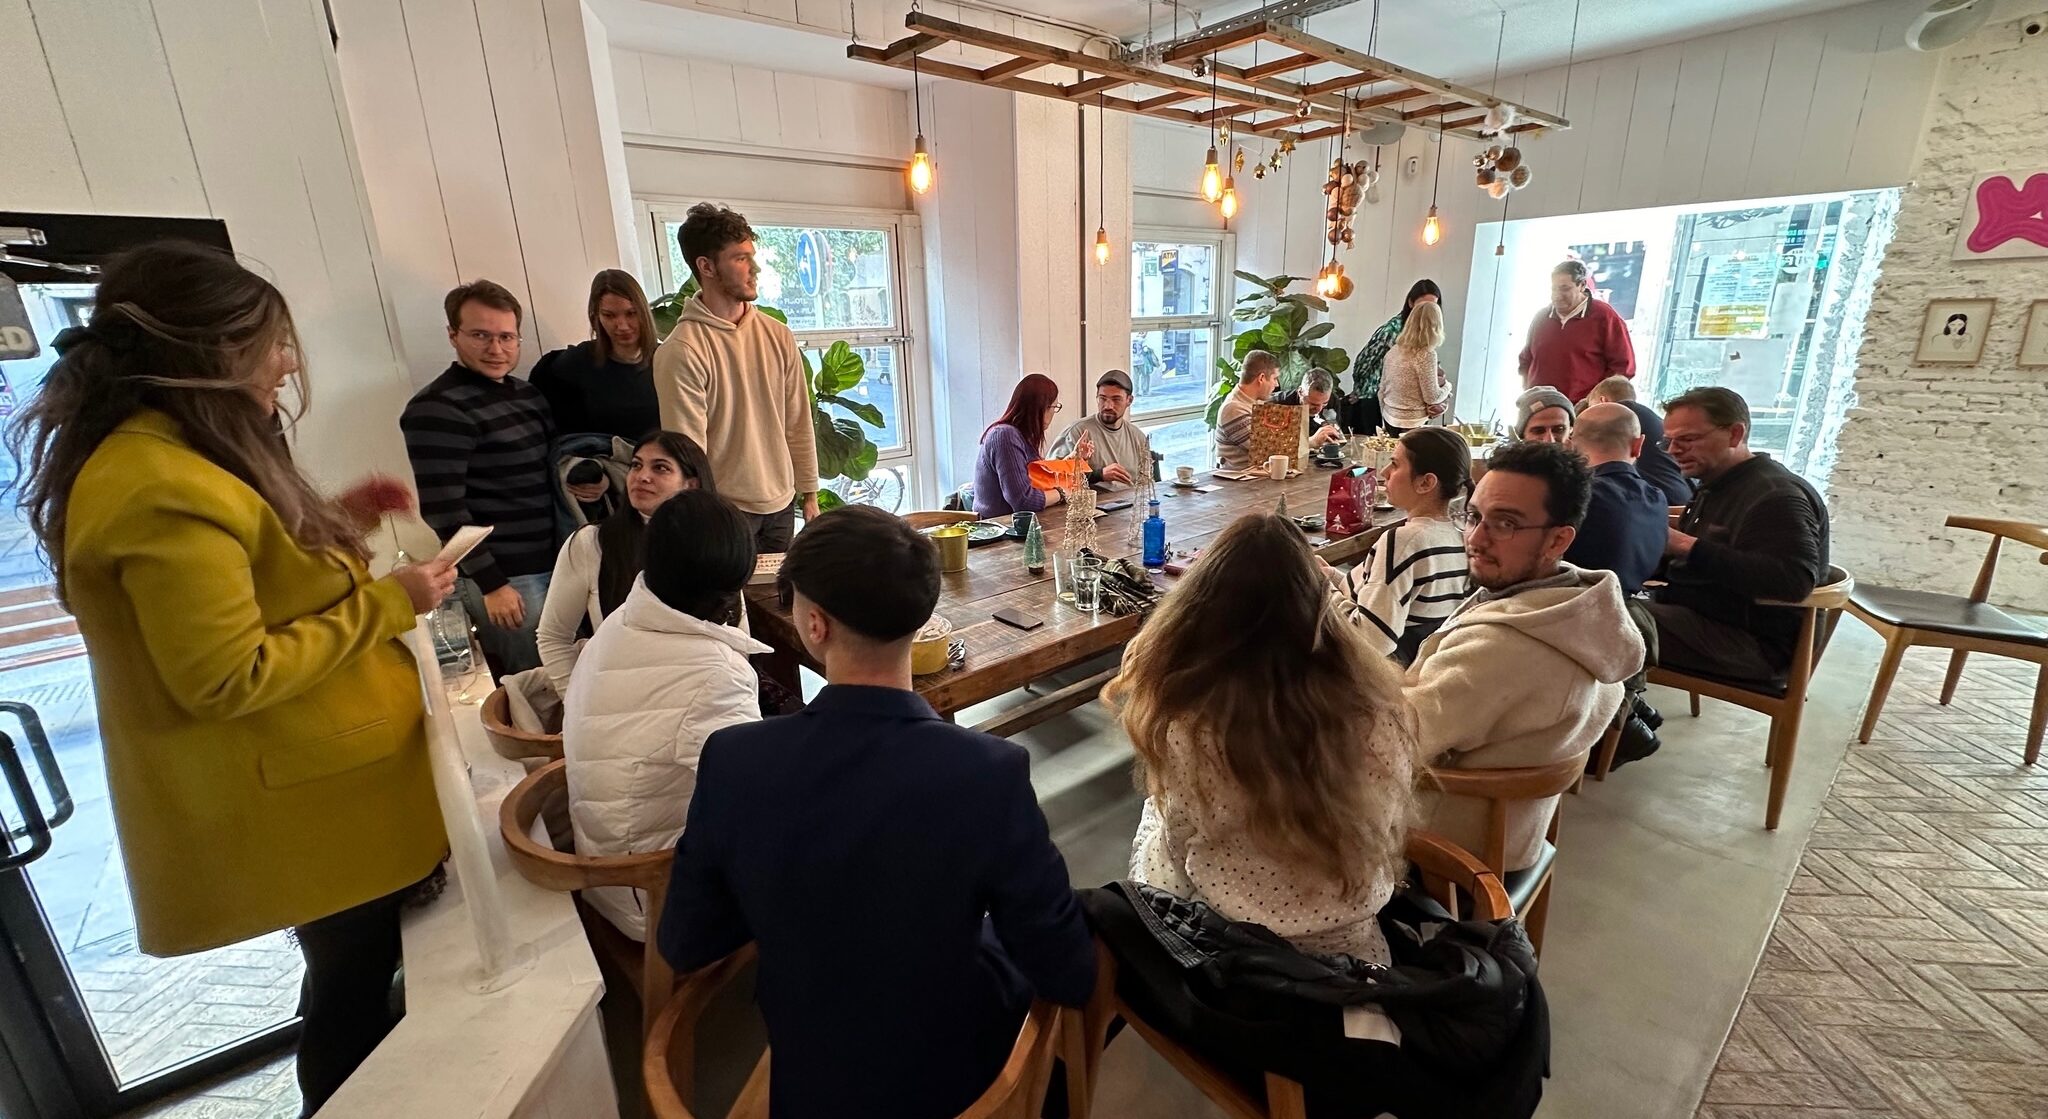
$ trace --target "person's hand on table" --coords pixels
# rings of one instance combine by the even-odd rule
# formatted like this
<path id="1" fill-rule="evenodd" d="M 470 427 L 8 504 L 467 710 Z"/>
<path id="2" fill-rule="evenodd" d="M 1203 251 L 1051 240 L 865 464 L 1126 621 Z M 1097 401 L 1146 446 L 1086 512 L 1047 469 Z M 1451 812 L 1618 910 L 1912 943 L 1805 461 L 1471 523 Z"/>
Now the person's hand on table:
<path id="1" fill-rule="evenodd" d="M 406 591 L 416 614 L 425 614 L 436 608 L 454 589 L 457 571 L 454 565 L 435 559 L 423 563 L 402 565 L 392 571 L 391 576 Z"/>
<path id="2" fill-rule="evenodd" d="M 391 476 L 380 473 L 373 473 L 338 496 L 336 501 L 345 513 L 361 524 L 372 525 L 385 514 L 411 511 L 415 504 L 412 492 L 404 483 Z"/>
<path id="3" fill-rule="evenodd" d="M 1335 442 L 1342 438 L 1342 430 L 1337 424 L 1327 424 L 1318 429 L 1309 439 L 1309 447 L 1316 448 Z"/>
<path id="4" fill-rule="evenodd" d="M 525 619 L 525 603 L 519 592 L 508 584 L 483 596 L 486 612 L 492 624 L 502 629 L 520 629 Z"/>
<path id="5" fill-rule="evenodd" d="M 816 492 L 811 492 L 803 495 L 802 510 L 803 519 L 808 523 L 816 520 L 820 514 L 819 500 Z"/>
<path id="6" fill-rule="evenodd" d="M 1667 542 L 1663 553 L 1668 557 L 1684 559 L 1689 555 L 1696 541 L 1696 537 L 1681 532 L 1675 528 L 1667 528 Z"/>
<path id="7" fill-rule="evenodd" d="M 1102 480 L 1128 485 L 1134 484 L 1132 477 L 1123 465 L 1119 463 L 1110 463 L 1102 472 Z"/>
<path id="8" fill-rule="evenodd" d="M 598 481 L 585 484 L 567 483 L 565 488 L 572 498 L 580 504 L 590 504 L 602 500 L 609 488 L 608 483 L 604 481 Z"/>

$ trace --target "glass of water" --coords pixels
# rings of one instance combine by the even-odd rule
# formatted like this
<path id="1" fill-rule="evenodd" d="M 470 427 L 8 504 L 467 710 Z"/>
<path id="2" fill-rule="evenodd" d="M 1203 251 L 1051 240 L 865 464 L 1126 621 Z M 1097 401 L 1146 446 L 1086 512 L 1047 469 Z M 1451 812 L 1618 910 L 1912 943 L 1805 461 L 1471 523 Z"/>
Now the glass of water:
<path id="1" fill-rule="evenodd" d="M 1099 608 L 1102 561 L 1091 554 L 1075 557 L 1073 564 L 1074 605 L 1077 609 L 1094 614 Z"/>

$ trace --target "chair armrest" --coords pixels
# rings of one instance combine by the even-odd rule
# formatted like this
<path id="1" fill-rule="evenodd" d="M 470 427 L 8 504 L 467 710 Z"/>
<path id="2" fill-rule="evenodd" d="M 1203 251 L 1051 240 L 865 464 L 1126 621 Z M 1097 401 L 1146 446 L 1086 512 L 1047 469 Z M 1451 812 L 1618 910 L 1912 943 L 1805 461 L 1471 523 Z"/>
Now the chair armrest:
<path id="1" fill-rule="evenodd" d="M 2018 520 L 1968 516 L 1949 516 L 1945 522 L 1946 527 L 1984 532 L 1995 536 L 2014 540 L 2043 551 L 2042 562 L 2048 564 L 2048 526 Z"/>

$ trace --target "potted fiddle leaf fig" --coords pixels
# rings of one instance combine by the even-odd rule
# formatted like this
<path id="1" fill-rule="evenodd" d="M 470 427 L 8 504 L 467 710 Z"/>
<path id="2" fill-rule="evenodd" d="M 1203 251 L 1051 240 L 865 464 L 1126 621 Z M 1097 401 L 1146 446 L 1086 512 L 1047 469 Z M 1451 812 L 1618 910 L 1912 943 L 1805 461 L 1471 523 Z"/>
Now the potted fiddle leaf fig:
<path id="1" fill-rule="evenodd" d="M 836 341 L 813 360 L 813 351 L 800 350 L 805 365 L 820 480 L 845 479 L 852 482 L 864 481 L 876 467 L 880 448 L 869 438 L 866 428 L 882 429 L 887 421 L 877 405 L 849 396 L 863 381 L 867 371 L 861 355 L 844 341 Z M 650 303 L 658 333 L 666 339 L 680 319 L 683 306 L 699 289 L 694 277 L 677 290 Z M 821 512 L 844 503 L 838 492 L 821 488 L 818 496 Z M 757 303 L 756 310 L 786 324 L 787 316 L 777 308 Z"/>
<path id="2" fill-rule="evenodd" d="M 1215 428 L 1222 403 L 1239 382 L 1245 356 L 1253 350 L 1264 349 L 1279 360 L 1279 391 L 1287 391 L 1298 387 L 1311 369 L 1321 368 L 1340 376 L 1349 364 L 1349 355 L 1345 349 L 1318 344 L 1335 328 L 1329 321 L 1309 323 L 1312 312 L 1328 313 L 1328 302 L 1315 294 L 1288 292 L 1289 287 L 1308 278 L 1283 275 L 1267 278 L 1238 270 L 1235 275 L 1255 289 L 1238 299 L 1232 318 L 1253 325 L 1234 336 L 1231 356 L 1218 359 L 1219 377 L 1205 415 L 1208 427 Z"/>

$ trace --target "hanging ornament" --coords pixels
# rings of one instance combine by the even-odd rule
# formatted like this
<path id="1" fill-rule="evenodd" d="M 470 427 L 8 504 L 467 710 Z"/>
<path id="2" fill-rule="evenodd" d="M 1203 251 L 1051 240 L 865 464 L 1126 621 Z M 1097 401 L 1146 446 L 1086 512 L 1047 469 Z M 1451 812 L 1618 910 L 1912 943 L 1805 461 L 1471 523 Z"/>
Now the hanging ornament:
<path id="1" fill-rule="evenodd" d="M 1296 141 L 1291 135 L 1282 139 L 1279 146 L 1279 153 L 1284 154 L 1293 152 L 1296 147 Z"/>
<path id="2" fill-rule="evenodd" d="M 1254 166 L 1253 173 L 1254 180 L 1263 180 L 1266 174 L 1267 166 L 1264 162 Z"/>
<path id="3" fill-rule="evenodd" d="M 1493 161 L 1496 169 L 1503 173 L 1511 173 L 1522 165 L 1523 154 L 1519 148 L 1514 146 L 1510 146 L 1503 149 L 1494 149 L 1498 152 Z"/>
<path id="4" fill-rule="evenodd" d="M 1516 111 L 1513 105 L 1500 104 L 1490 107 L 1479 129 L 1481 134 L 1490 136 L 1503 133 L 1516 122 Z"/>
<path id="5" fill-rule="evenodd" d="M 1244 169 L 1246 160 L 1243 148 L 1240 148 L 1235 151 L 1232 159 L 1233 175 L 1237 173 L 1242 173 Z"/>
<path id="6" fill-rule="evenodd" d="M 1295 110 L 1295 114 L 1298 119 L 1305 120 L 1309 119 L 1312 113 L 1312 107 L 1310 102 L 1305 99 L 1298 102 Z"/>
<path id="7" fill-rule="evenodd" d="M 1497 178 L 1486 187 L 1486 192 L 1494 199 L 1504 198 L 1513 188 L 1509 180 Z"/>
<path id="8" fill-rule="evenodd" d="M 1475 185 L 1497 199 L 1502 198 L 1508 191 L 1524 187 L 1531 178 L 1531 170 L 1521 149 L 1516 146 L 1491 145 L 1474 158 Z"/>
<path id="9" fill-rule="evenodd" d="M 1513 188 L 1520 189 L 1524 187 L 1530 182 L 1532 175 L 1530 168 L 1525 165 L 1516 167 L 1508 177 L 1509 182 Z"/>

